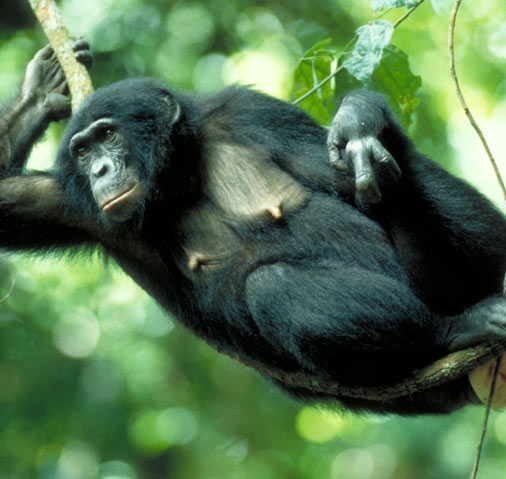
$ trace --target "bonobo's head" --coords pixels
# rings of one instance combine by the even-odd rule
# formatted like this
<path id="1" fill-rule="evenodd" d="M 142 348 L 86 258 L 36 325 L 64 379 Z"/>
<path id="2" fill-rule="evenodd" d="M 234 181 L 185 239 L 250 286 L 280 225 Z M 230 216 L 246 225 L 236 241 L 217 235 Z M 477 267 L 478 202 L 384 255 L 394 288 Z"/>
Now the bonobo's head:
<path id="1" fill-rule="evenodd" d="M 100 89 L 84 101 L 67 126 L 60 148 L 56 165 L 59 178 L 69 200 L 81 213 L 95 217 L 100 215 L 105 222 L 125 222 L 142 213 L 146 202 L 155 196 L 156 178 L 169 154 L 170 146 L 170 132 L 181 116 L 180 108 L 166 88 L 154 80 L 138 79 L 122 81 Z"/>

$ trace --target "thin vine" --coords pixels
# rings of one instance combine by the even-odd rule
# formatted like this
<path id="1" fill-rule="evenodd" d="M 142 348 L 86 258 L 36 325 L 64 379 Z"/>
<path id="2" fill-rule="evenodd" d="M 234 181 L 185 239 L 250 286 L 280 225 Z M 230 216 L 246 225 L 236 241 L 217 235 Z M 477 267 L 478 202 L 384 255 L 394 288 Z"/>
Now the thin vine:
<path id="1" fill-rule="evenodd" d="M 487 403 L 485 411 L 484 418 L 480 440 L 477 447 L 477 453 L 474 464 L 471 479 L 476 479 L 479 467 L 480 460 L 485 437 L 487 430 L 488 421 L 491 408 L 495 391 L 496 384 L 500 368 L 501 362 L 501 358 L 499 357 L 496 364 L 492 381 L 491 385 L 490 394 Z"/>
<path id="2" fill-rule="evenodd" d="M 454 44 L 454 34 L 457 14 L 459 10 L 462 0 L 456 0 L 451 13 L 449 26 L 448 43 L 449 54 L 450 72 L 456 91 L 457 96 L 466 115 L 471 125 L 475 130 L 484 148 L 492 166 L 497 180 L 499 184 L 503 197 L 506 203 L 506 188 L 496 162 L 481 129 L 475 120 L 469 108 L 461 90 L 455 67 Z"/>
<path id="3" fill-rule="evenodd" d="M 454 84 L 457 96 L 464 111 L 471 125 L 476 132 L 483 146 L 493 168 L 497 180 L 506 203 L 506 188 L 494 157 L 484 136 L 481 129 L 475 120 L 468 106 L 461 89 L 455 66 L 454 41 L 455 28 L 457 15 L 462 2 L 462 0 L 456 0 L 450 16 L 448 38 L 449 66 L 451 78 Z M 471 479 L 476 479 L 477 475 L 489 418 L 490 411 L 493 399 L 497 379 L 501 363 L 501 357 L 499 354 L 491 385 L 489 396 L 485 410 L 484 419 L 481 436 L 477 447 L 477 451 Z"/>

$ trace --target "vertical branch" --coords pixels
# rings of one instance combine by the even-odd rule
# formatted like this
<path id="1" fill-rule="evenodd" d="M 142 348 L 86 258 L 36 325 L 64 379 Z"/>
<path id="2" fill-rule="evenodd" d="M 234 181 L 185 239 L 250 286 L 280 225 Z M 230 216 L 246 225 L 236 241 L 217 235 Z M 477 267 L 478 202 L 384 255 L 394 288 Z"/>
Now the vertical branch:
<path id="1" fill-rule="evenodd" d="M 455 86 L 456 92 L 462 107 L 469 121 L 476 132 L 484 148 L 492 166 L 504 198 L 506 203 L 506 187 L 499 171 L 498 166 L 494 158 L 486 140 L 480 128 L 476 122 L 465 100 L 461 90 L 455 67 L 454 50 L 454 33 L 457 14 L 462 0 L 456 0 L 451 13 L 449 28 L 448 40 L 450 71 L 451 77 Z"/>
<path id="2" fill-rule="evenodd" d="M 70 37 L 69 32 L 58 9 L 53 0 L 28 0 L 49 41 L 55 52 L 66 77 L 69 88 L 72 98 L 72 111 L 75 111 L 85 98 L 93 92 L 93 87 L 89 75 L 84 66 L 75 60 Z"/>
<path id="3" fill-rule="evenodd" d="M 479 126 L 476 122 L 464 98 L 459 82 L 455 67 L 454 50 L 454 34 L 457 14 L 459 10 L 462 0 L 456 0 L 451 13 L 449 25 L 448 42 L 450 71 L 451 77 L 455 86 L 457 96 L 466 115 L 469 121 L 479 137 L 493 168 L 504 198 L 506 202 L 506 189 L 496 162 L 485 138 Z M 480 440 L 477 447 L 477 453 L 471 477 L 473 479 L 477 479 L 478 470 L 484 441 L 487 430 L 488 421 L 496 384 L 502 358 L 498 356 L 496 365 L 491 385 L 489 398 L 486 407 Z"/>
<path id="4" fill-rule="evenodd" d="M 501 364 L 501 356 L 498 356 L 496 364 L 491 385 L 490 392 L 486 407 L 480 440 L 477 447 L 477 454 L 474 465 L 472 473 L 471 479 L 476 479 L 477 477 L 480 460 L 485 437 L 487 430 L 488 421 L 491 408 L 495 391 L 496 384 Z"/>

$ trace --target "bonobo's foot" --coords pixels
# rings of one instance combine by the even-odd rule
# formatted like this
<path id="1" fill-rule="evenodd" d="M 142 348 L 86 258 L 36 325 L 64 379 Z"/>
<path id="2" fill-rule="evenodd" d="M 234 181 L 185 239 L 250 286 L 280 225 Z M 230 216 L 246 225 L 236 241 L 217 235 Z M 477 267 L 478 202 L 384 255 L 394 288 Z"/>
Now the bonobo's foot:
<path id="1" fill-rule="evenodd" d="M 506 340 L 506 299 L 500 295 L 496 297 L 490 297 L 482 301 L 465 311 L 460 315 L 448 318 L 451 322 L 448 329 L 446 341 L 450 351 L 454 351 L 475 345 L 485 341 L 496 340 Z"/>
<path id="2" fill-rule="evenodd" d="M 497 362 L 497 359 L 493 359 L 485 364 L 473 370 L 469 375 L 469 380 L 473 389 L 480 400 L 485 404 L 487 404 L 490 395 L 491 385 Z M 498 375 L 496 381 L 494 394 L 492 402 L 492 407 L 495 409 L 499 409 L 506 406 L 506 354 L 503 354 L 500 365 Z"/>
<path id="3" fill-rule="evenodd" d="M 454 351 L 475 345 L 485 341 L 496 340 L 506 340 L 506 299 L 501 296 L 487 298 L 458 316 L 449 318 L 451 322 L 447 339 L 450 350 Z M 469 373 L 469 380 L 473 389 L 480 400 L 486 404 L 488 400 L 497 359 L 493 359 L 484 365 L 480 366 Z M 493 408 L 498 409 L 506 406 L 506 353 L 502 357 L 498 376 L 496 381 L 495 392 L 492 403 Z"/>
<path id="4" fill-rule="evenodd" d="M 88 42 L 81 38 L 77 38 L 79 39 L 74 39 L 73 48 L 75 55 L 76 60 L 83 64 L 89 71 L 92 68 L 94 60 L 93 55 L 90 50 Z"/>
<path id="5" fill-rule="evenodd" d="M 349 171 L 350 165 L 354 174 L 356 187 L 359 200 L 363 205 L 367 205 L 379 203 L 382 197 L 379 185 L 390 184 L 398 180 L 402 175 L 401 170 L 392 156 L 374 136 L 348 140 L 340 135 L 339 121 L 334 121 L 327 140 L 331 162 L 338 171 Z"/>
<path id="6" fill-rule="evenodd" d="M 38 113 L 48 120 L 53 121 L 68 117 L 70 113 L 70 102 L 67 84 L 63 71 L 51 46 L 47 46 L 38 51 L 27 67 L 20 91 L 21 99 L 34 113 Z M 84 64 L 86 68 L 91 68 L 94 58 L 89 50 L 89 44 L 81 38 L 74 42 L 73 47 L 76 59 Z"/>

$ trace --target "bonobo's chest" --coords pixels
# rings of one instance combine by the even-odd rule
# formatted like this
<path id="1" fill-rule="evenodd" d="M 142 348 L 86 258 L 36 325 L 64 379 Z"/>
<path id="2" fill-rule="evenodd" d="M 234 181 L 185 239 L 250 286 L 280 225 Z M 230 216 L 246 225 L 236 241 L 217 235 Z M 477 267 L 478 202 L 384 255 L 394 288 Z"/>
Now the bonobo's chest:
<path id="1" fill-rule="evenodd" d="M 279 168 L 266 152 L 243 147 L 235 144 L 217 143 L 210 146 L 204 155 L 205 160 L 202 166 L 202 183 L 203 201 L 185 211 L 177 228 L 180 240 L 181 252 L 176 259 L 178 265 L 184 273 L 193 279 L 246 263 L 256 256 L 265 245 L 258 244 L 259 238 L 265 241 L 266 233 L 282 226 L 285 220 L 307 204 L 312 193 L 295 180 L 291 175 Z"/>
<path id="2" fill-rule="evenodd" d="M 204 154 L 204 159 L 202 175 L 202 187 L 204 195 L 227 217 L 234 222 L 260 227 L 268 223 L 271 219 L 278 220 L 303 206 L 309 200 L 309 192 L 294 179 L 291 175 L 284 171 L 274 162 L 269 153 L 259 148 L 245 147 L 236 144 L 220 143 L 213 143 Z"/>

